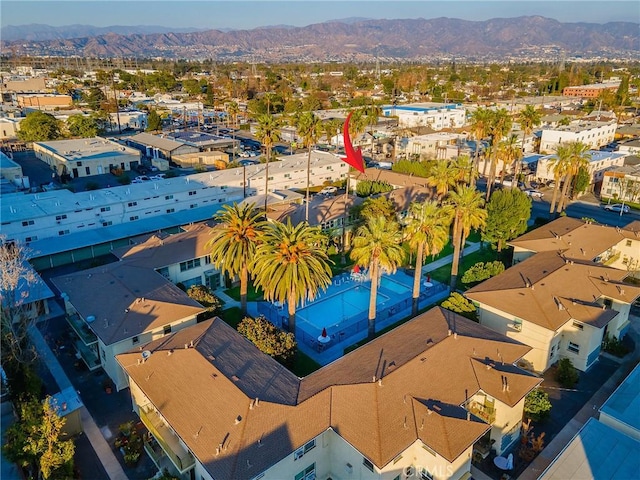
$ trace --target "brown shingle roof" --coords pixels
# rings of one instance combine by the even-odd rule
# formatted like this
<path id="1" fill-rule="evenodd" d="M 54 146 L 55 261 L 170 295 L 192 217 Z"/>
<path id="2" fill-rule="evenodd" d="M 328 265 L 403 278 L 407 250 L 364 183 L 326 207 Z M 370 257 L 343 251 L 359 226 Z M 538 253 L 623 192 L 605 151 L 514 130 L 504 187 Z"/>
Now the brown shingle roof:
<path id="1" fill-rule="evenodd" d="M 623 279 L 627 276 L 627 272 L 588 262 L 570 261 L 555 252 L 551 251 L 537 254 L 470 289 L 464 294 L 469 298 L 514 316 L 554 331 L 573 318 L 600 327 L 604 325 L 618 314 L 612 310 L 603 310 L 596 300 L 603 296 L 631 304 L 640 294 L 640 287 L 623 283 Z"/>
<path id="2" fill-rule="evenodd" d="M 364 173 L 359 173 L 356 177 L 358 181 L 366 180 L 373 181 L 386 182 L 395 187 L 417 187 L 430 188 L 426 178 L 376 168 L 367 168 Z"/>
<path id="3" fill-rule="evenodd" d="M 345 213 L 345 202 L 347 212 L 354 206 L 359 205 L 363 202 L 362 198 L 355 196 L 349 196 L 346 200 L 344 195 L 329 196 L 319 195 L 315 195 L 311 200 L 309 204 L 309 224 L 313 226 L 339 218 L 344 217 Z M 306 211 L 305 205 L 292 204 L 284 206 L 274 207 L 268 214 L 268 218 L 284 222 L 289 218 L 294 225 L 305 221 Z"/>
<path id="4" fill-rule="evenodd" d="M 159 274 L 152 270 L 123 262 L 117 262 L 92 269 L 53 278 L 52 281 L 59 291 L 67 293 L 74 307 L 84 319 L 94 315 L 95 320 L 90 326 L 106 346 L 117 342 L 197 314 L 204 311 L 203 307 Z"/>
<path id="5" fill-rule="evenodd" d="M 143 363 L 138 363 L 139 351 L 118 355 L 118 360 L 176 432 L 215 478 L 250 479 L 330 427 L 379 467 L 383 467 L 419 438 L 439 454 L 452 461 L 490 427 L 473 416 L 469 421 L 460 406 L 480 389 L 513 405 L 541 380 L 513 366 L 501 373 L 507 377 L 511 389 L 506 396 L 491 377 L 479 379 L 471 361 L 500 360 L 512 364 L 528 352 L 530 348 L 450 312 L 436 307 L 303 379 L 299 379 L 253 347 L 234 330 L 219 319 L 204 322 L 147 345 L 153 355 Z M 257 407 L 249 408 L 255 396 L 260 399 Z M 430 405 L 433 412 L 430 416 L 422 405 Z M 224 445 L 216 454 L 216 446 Z"/>

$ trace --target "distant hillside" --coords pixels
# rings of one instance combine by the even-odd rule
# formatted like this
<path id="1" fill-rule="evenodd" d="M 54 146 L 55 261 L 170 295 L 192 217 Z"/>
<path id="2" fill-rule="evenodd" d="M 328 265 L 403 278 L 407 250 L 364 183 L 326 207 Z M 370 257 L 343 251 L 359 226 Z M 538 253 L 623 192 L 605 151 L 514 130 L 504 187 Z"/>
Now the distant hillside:
<path id="1" fill-rule="evenodd" d="M 92 37 L 114 33 L 120 35 L 166 33 L 174 32 L 179 33 L 202 31 L 207 29 L 187 28 L 174 28 L 159 26 L 140 25 L 136 26 L 120 26 L 98 27 L 87 25 L 72 25 L 56 27 L 42 24 L 31 24 L 18 26 L 11 25 L 0 28 L 0 37 L 3 41 L 8 42 L 19 40 L 36 41 L 42 41 Z"/>
<path id="2" fill-rule="evenodd" d="M 299 28 L 278 27 L 228 31 L 213 30 L 181 33 L 123 34 L 111 33 L 103 35 L 30 42 L 1 42 L 5 51 L 34 55 L 76 55 L 98 57 L 216 58 L 220 60 L 257 59 L 277 61 L 314 61 L 369 60 L 373 58 L 422 59 L 446 56 L 479 58 L 511 56 L 540 57 L 556 52 L 571 55 L 609 55 L 620 52 L 638 56 L 638 23 L 622 22 L 603 24 L 579 23 L 564 23 L 538 16 L 473 21 L 447 18 L 431 19 L 365 20 L 349 24 L 342 21 L 327 22 Z"/>

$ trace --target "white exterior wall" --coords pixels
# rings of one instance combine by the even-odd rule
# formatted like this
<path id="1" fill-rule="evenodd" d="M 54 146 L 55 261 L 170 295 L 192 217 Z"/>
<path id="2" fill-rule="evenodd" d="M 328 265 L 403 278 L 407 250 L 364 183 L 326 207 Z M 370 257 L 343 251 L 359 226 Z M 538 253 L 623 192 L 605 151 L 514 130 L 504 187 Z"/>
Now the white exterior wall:
<path id="1" fill-rule="evenodd" d="M 101 365 L 109 377 L 113 380 L 118 391 L 128 386 L 128 378 L 119 363 L 116 361 L 115 356 L 146 344 L 154 340 L 164 337 L 164 326 L 150 331 L 143 332 L 137 335 L 139 341 L 133 344 L 133 336 L 122 340 L 116 343 L 107 346 L 98 338 L 98 347 Z M 171 332 L 175 332 L 192 325 L 196 324 L 196 316 L 191 316 L 171 323 Z M 96 329 L 100 328 L 99 320 L 96 320 L 92 328 Z"/>
<path id="2" fill-rule="evenodd" d="M 479 323 L 497 332 L 519 341 L 533 348 L 523 358 L 524 361 L 530 363 L 534 371 L 539 372 L 544 372 L 552 364 L 549 360 L 551 346 L 556 333 L 525 320 L 522 321 L 522 327 L 520 332 L 513 327 L 515 316 L 510 315 L 484 304 L 479 304 Z"/>
<path id="3" fill-rule="evenodd" d="M 608 174 L 604 174 L 602 178 L 602 186 L 600 192 L 600 196 L 605 199 L 610 198 L 617 198 L 626 202 L 633 202 L 635 203 L 640 201 L 640 175 L 626 174 L 624 176 L 624 183 L 620 181 L 619 174 L 615 171 Z"/>
<path id="4" fill-rule="evenodd" d="M 393 107 L 389 108 L 385 108 L 385 115 L 389 111 L 398 117 L 398 123 L 399 127 L 408 128 L 423 126 L 427 126 L 435 130 L 441 130 L 444 128 L 458 128 L 464 126 L 466 119 L 466 112 L 463 107 L 453 108 L 441 108 L 435 107 L 412 111 L 402 109 L 402 107 Z"/>
<path id="5" fill-rule="evenodd" d="M 220 274 L 221 282 L 223 282 L 222 274 L 210 263 L 206 263 L 211 258 L 206 255 L 201 257 L 197 257 L 200 261 L 200 266 L 183 271 L 181 271 L 180 262 L 168 265 L 168 266 L 156 268 L 159 273 L 164 274 L 164 272 L 161 272 L 162 268 L 166 268 L 167 270 L 165 277 L 174 284 L 181 283 L 200 276 L 202 285 L 206 285 L 206 274 L 212 274 L 216 273 Z"/>
<path id="6" fill-rule="evenodd" d="M 596 124 L 586 126 L 582 129 L 576 129 L 576 131 L 563 129 L 543 129 L 540 144 L 540 153 L 550 153 L 555 151 L 558 145 L 569 142 L 578 141 L 590 146 L 590 148 L 595 149 L 610 143 L 614 140 L 615 132 L 617 126 L 616 123 Z"/>
<path id="7" fill-rule="evenodd" d="M 605 171 L 615 167 L 624 165 L 625 158 L 616 154 L 612 156 L 598 161 L 590 161 L 588 168 L 590 176 L 590 184 L 592 185 L 603 180 Z M 540 158 L 537 164 L 536 175 L 537 178 L 543 180 L 554 180 L 553 163 L 552 163 L 555 158 L 554 154 Z"/>
<path id="8" fill-rule="evenodd" d="M 530 257 L 536 253 L 531 251 L 527 249 L 523 249 L 522 247 L 515 246 L 513 252 L 513 264 L 516 264 Z"/>
<path id="9" fill-rule="evenodd" d="M 496 418 L 492 425 L 491 438 L 497 441 L 491 447 L 500 455 L 511 446 L 514 442 L 519 440 L 523 414 L 525 398 L 520 401 L 514 407 L 510 407 L 499 400 L 495 400 Z"/>
<path id="10" fill-rule="evenodd" d="M 570 320 L 558 330 L 561 332 L 560 357 L 570 359 L 574 367 L 581 371 L 586 371 L 597 359 L 597 355 L 589 365 L 588 358 L 591 353 L 599 349 L 603 338 L 604 329 L 595 327 L 577 322 L 575 324 L 582 325 L 582 329 L 574 325 L 574 320 Z M 579 353 L 569 350 L 569 342 L 579 346 Z"/>

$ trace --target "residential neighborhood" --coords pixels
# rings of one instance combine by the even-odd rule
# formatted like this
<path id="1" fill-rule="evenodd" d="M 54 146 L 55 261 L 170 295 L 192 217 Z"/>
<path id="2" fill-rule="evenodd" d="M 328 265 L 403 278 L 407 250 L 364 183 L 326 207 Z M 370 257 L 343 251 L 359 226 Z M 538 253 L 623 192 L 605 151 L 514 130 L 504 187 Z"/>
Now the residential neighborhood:
<path id="1" fill-rule="evenodd" d="M 293 26 L 294 4 L 269 26 L 266 14 L 254 28 L 173 28 L 146 25 L 103 28 L 70 23 L 82 13 L 68 11 L 66 27 L 19 25 L 20 10 L 10 1 L 2 39 L 0 126 L 1 474 L 3 479 L 262 480 L 393 480 L 630 479 L 638 477 L 640 320 L 640 66 L 637 54 L 637 23 L 618 21 L 619 29 L 606 37 L 603 23 L 584 21 L 582 42 L 572 22 L 553 20 L 567 31 L 558 36 L 545 16 L 460 20 L 468 31 L 446 18 L 417 18 L 392 20 L 383 1 L 372 10 L 375 20 L 344 5 L 354 18 Z M 520 31 L 532 42 L 527 48 L 507 40 L 507 31 Z M 501 34 L 490 40 L 479 34 L 481 25 Z M 205 1 L 202 12 L 222 5 Z"/>

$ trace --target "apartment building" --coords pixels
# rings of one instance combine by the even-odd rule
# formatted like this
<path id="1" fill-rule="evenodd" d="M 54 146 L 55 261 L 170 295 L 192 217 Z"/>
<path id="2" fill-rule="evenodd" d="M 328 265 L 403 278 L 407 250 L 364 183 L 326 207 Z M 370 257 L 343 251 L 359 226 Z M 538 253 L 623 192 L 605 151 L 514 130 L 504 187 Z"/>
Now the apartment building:
<path id="1" fill-rule="evenodd" d="M 34 142 L 33 147 L 34 153 L 37 158 L 50 166 L 52 172 L 60 176 L 69 175 L 73 178 L 81 178 L 108 173 L 115 169 L 126 171 L 134 169 L 140 162 L 140 153 L 136 150 L 122 145 L 116 142 L 99 137 L 94 138 L 62 140 L 43 142 Z"/>
<path id="2" fill-rule="evenodd" d="M 409 156 L 417 155 L 423 159 L 427 158 L 432 159 L 452 159 L 456 158 L 463 153 L 470 154 L 469 150 L 466 144 L 466 135 L 440 132 L 438 133 L 417 136 L 408 138 L 408 142 L 404 151 Z"/>
<path id="3" fill-rule="evenodd" d="M 462 104 L 430 103 L 416 103 L 414 104 L 398 105 L 386 106 L 382 107 L 383 116 L 387 117 L 394 116 L 398 117 L 398 126 L 402 128 L 408 128 L 424 126 L 429 127 L 437 131 L 447 128 L 458 128 L 464 126 L 466 119 L 466 111 Z"/>
<path id="4" fill-rule="evenodd" d="M 595 150 L 589 150 L 588 169 L 590 177 L 588 190 L 592 190 L 602 183 L 605 173 L 610 170 L 620 168 L 625 164 L 626 155 L 621 153 Z M 553 169 L 558 156 L 556 154 L 543 156 L 538 160 L 535 175 L 540 181 L 544 181 L 555 180 L 555 175 Z"/>
<path id="5" fill-rule="evenodd" d="M 544 128 L 541 130 L 540 149 L 540 153 L 549 153 L 555 151 L 560 144 L 565 143 L 579 141 L 587 145 L 593 149 L 597 149 L 602 146 L 606 145 L 614 140 L 617 125 L 615 121 L 609 122 L 585 121 L 577 121 L 565 126 L 559 126 L 552 128 Z"/>
<path id="6" fill-rule="evenodd" d="M 607 90 L 616 91 L 620 85 L 620 81 L 610 82 L 565 87 L 562 92 L 562 96 L 587 98 L 591 99 L 599 97 L 601 93 Z"/>
<path id="7" fill-rule="evenodd" d="M 600 191 L 600 197 L 603 199 L 614 199 L 626 202 L 640 203 L 640 165 L 626 166 L 617 167 L 605 172 L 602 179 L 602 187 Z"/>
<path id="8" fill-rule="evenodd" d="M 491 447 L 501 454 L 519 439 L 525 396 L 542 381 L 514 365 L 530 348 L 448 311 L 436 307 L 306 377 L 301 379 L 261 352 L 218 317 L 195 325 L 116 357 L 128 375 L 133 407 L 153 436 L 152 444 L 161 448 L 175 475 L 209 480 L 346 478 L 383 479 L 415 477 L 427 479 L 470 478 L 471 456 L 488 454 Z"/>

